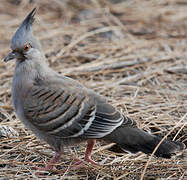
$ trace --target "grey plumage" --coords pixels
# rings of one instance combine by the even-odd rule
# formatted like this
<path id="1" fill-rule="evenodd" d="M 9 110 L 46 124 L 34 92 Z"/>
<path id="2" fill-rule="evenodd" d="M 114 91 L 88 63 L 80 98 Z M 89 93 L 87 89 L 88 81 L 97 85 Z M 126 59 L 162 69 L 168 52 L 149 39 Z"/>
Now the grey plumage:
<path id="1" fill-rule="evenodd" d="M 141 151 L 145 153 L 150 154 L 159 142 L 160 138 L 149 134 L 137 128 L 135 121 L 132 120 L 122 114 L 111 105 L 102 97 L 91 90 L 86 88 L 76 81 L 67 77 L 61 75 L 52 70 L 47 64 L 39 42 L 34 36 L 32 32 L 32 25 L 36 9 L 32 9 L 34 10 L 28 15 L 14 35 L 11 42 L 11 46 L 12 52 L 4 59 L 7 61 L 16 58 L 16 64 L 12 87 L 12 95 L 14 108 L 19 119 L 40 138 L 44 140 L 53 147 L 56 152 L 61 152 L 64 146 L 73 144 L 92 139 L 102 139 L 108 141 L 117 143 L 122 149 L 130 151 L 134 153 Z M 185 148 L 183 143 L 168 141 L 163 142 L 155 153 L 158 156 L 169 158 L 174 152 L 182 150 Z"/>
<path id="2" fill-rule="evenodd" d="M 22 23 L 19 28 L 16 32 L 12 39 L 11 44 L 11 49 L 16 50 L 20 50 L 20 52 L 24 45 L 24 44 L 29 42 L 30 44 L 31 42 L 32 46 L 40 50 L 41 50 L 41 46 L 39 42 L 34 36 L 32 30 L 32 25 L 34 21 L 34 16 L 36 12 L 36 8 L 34 8 L 29 14 L 26 18 Z"/>

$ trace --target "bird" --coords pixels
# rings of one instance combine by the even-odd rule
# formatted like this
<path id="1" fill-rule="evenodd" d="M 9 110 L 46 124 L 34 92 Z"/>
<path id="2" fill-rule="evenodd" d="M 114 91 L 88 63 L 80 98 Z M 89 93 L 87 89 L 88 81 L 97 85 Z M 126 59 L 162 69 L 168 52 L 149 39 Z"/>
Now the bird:
<path id="1" fill-rule="evenodd" d="M 63 155 L 64 147 L 72 146 L 83 142 L 87 142 L 84 160 L 94 165 L 99 165 L 90 157 L 96 140 L 102 140 L 108 143 L 115 143 L 122 151 L 126 152 L 136 153 L 140 151 L 146 154 L 151 154 L 162 139 L 139 128 L 136 122 L 125 115 L 115 107 L 108 102 L 106 98 L 102 96 L 73 79 L 62 75 L 50 68 L 48 64 L 39 41 L 34 35 L 32 28 L 33 23 L 35 19 L 36 9 L 35 7 L 23 21 L 13 36 L 11 42 L 11 52 L 4 59 L 5 62 L 15 59 L 15 67 L 12 84 L 12 98 L 13 106 L 18 118 L 29 129 L 40 139 L 43 140 L 51 146 L 55 152 L 54 156 L 51 159 L 42 169 L 48 171 L 53 170 L 55 165 Z M 173 141 L 166 138 L 159 146 L 155 152 L 154 156 L 165 158 L 170 158 L 174 154 L 185 149 L 185 145 L 181 142 Z"/>

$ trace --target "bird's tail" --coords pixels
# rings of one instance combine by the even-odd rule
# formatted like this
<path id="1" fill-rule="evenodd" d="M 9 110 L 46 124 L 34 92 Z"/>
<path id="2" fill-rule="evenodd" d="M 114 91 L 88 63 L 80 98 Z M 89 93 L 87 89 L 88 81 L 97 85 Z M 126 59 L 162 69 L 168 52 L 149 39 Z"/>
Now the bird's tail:
<path id="1" fill-rule="evenodd" d="M 114 130 L 111 134 L 107 135 L 104 139 L 108 141 L 116 143 L 122 150 L 131 151 L 129 152 L 136 153 L 140 151 L 141 151 L 147 154 L 151 154 L 162 138 L 152 135 L 138 128 L 126 127 L 121 126 Z M 185 149 L 185 145 L 182 143 L 168 140 L 164 140 L 160 145 L 154 154 L 158 157 L 169 158 L 174 154 Z"/>

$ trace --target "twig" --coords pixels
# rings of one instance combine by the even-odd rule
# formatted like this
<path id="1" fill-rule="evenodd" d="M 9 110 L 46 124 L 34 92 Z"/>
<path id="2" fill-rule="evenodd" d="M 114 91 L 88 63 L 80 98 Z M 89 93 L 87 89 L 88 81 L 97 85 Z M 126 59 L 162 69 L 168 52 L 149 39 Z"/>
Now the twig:
<path id="1" fill-rule="evenodd" d="M 187 65 L 182 65 L 184 66 L 179 65 L 181 66 L 170 67 L 164 71 L 174 73 L 180 73 L 187 74 Z"/>
<path id="2" fill-rule="evenodd" d="M 132 66 L 138 64 L 140 64 L 145 63 L 150 61 L 150 59 L 149 58 L 133 59 L 135 60 L 126 61 L 122 61 L 122 58 L 115 59 L 108 58 L 110 59 L 105 59 L 105 61 L 101 61 L 96 63 L 96 62 L 88 64 L 85 64 L 79 67 L 74 68 L 70 68 L 63 73 L 68 74 L 73 74 L 79 72 L 94 72 L 103 70 L 112 69 L 117 69 Z M 116 62 L 113 61 L 117 60 L 116 61 Z"/>
<path id="3" fill-rule="evenodd" d="M 58 53 L 56 56 L 56 57 L 60 57 L 67 51 L 71 49 L 77 44 L 81 42 L 83 40 L 91 36 L 95 36 L 93 35 L 109 31 L 114 31 L 119 27 L 115 26 L 112 26 L 108 27 L 104 27 L 99 29 L 93 30 L 95 31 L 88 32 L 81 36 L 77 39 L 72 42 Z"/>

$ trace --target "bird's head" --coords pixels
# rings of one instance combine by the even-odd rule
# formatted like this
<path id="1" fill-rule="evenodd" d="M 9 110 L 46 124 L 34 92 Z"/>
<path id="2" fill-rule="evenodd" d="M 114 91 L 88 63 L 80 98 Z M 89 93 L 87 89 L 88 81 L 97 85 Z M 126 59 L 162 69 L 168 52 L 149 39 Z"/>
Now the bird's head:
<path id="1" fill-rule="evenodd" d="M 34 21 L 34 16 L 36 12 L 36 8 L 34 8 L 28 15 L 22 23 L 14 35 L 11 41 L 11 46 L 12 52 L 8 54 L 8 56 L 3 60 L 6 62 L 10 60 L 15 59 L 20 62 L 27 60 L 31 60 L 41 56 L 42 54 L 41 46 L 39 41 L 34 37 L 32 30 L 32 25 Z"/>

